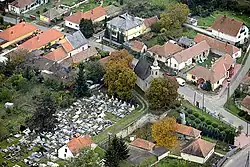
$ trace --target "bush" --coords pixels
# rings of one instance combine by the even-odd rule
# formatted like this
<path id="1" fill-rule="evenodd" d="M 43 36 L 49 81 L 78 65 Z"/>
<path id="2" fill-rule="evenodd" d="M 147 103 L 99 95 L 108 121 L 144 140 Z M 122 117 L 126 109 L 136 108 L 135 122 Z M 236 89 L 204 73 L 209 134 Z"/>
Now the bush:
<path id="1" fill-rule="evenodd" d="M 201 120 L 198 118 L 196 118 L 195 121 L 198 125 L 199 124 L 201 123 Z"/>
<path id="2" fill-rule="evenodd" d="M 209 125 L 213 124 L 212 123 L 210 120 L 206 120 L 206 124 Z"/>
<path id="3" fill-rule="evenodd" d="M 43 13 L 47 12 L 48 10 L 49 9 L 45 8 L 43 9 Z"/>
<path id="4" fill-rule="evenodd" d="M 238 116 L 242 117 L 246 116 L 247 112 L 242 110 L 238 113 Z"/>
<path id="5" fill-rule="evenodd" d="M 187 109 L 187 113 L 190 114 L 194 113 L 193 112 L 191 109 Z"/>
<path id="6" fill-rule="evenodd" d="M 199 114 L 197 113 L 192 114 L 197 118 L 199 118 Z"/>
<path id="7" fill-rule="evenodd" d="M 202 117 L 200 117 L 200 119 L 202 122 L 206 120 L 205 119 L 202 115 Z"/>
<path id="8" fill-rule="evenodd" d="M 40 11 L 36 11 L 36 14 L 40 15 Z"/>
<path id="9" fill-rule="evenodd" d="M 245 117 L 246 120 L 249 121 L 250 121 L 250 115 L 247 114 Z"/>
<path id="10" fill-rule="evenodd" d="M 218 124 L 216 123 L 212 123 L 212 126 L 215 128 L 219 127 L 218 126 Z"/>
<path id="11" fill-rule="evenodd" d="M 223 126 L 219 126 L 218 128 L 221 132 L 222 131 L 225 129 Z"/>
<path id="12" fill-rule="evenodd" d="M 190 114 L 189 116 L 190 120 L 195 120 L 196 117 L 194 115 Z"/>

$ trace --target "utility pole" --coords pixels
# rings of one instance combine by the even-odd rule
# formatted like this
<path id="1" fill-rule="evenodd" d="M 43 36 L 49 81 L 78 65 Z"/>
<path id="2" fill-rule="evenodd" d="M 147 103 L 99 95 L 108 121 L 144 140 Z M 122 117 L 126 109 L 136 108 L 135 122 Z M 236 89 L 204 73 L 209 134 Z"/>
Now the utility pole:
<path id="1" fill-rule="evenodd" d="M 249 152 L 248 150 L 248 154 L 246 162 L 245 167 L 249 167 Z"/>
<path id="2" fill-rule="evenodd" d="M 202 110 L 204 110 L 205 106 L 205 105 L 204 102 L 205 104 L 204 99 L 204 94 L 203 92 L 202 99 Z"/>
<path id="3" fill-rule="evenodd" d="M 227 101 L 230 97 L 230 82 L 229 80 L 227 87 L 227 91 L 228 89 L 227 94 Z"/>

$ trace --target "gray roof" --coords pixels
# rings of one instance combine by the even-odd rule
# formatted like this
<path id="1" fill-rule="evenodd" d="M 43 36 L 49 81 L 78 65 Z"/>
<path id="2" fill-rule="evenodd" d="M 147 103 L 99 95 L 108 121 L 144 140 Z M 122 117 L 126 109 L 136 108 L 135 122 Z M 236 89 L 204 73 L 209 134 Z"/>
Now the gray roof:
<path id="1" fill-rule="evenodd" d="M 169 150 L 164 147 L 157 147 L 152 151 L 150 153 L 158 157 L 159 156 L 163 155 L 164 154 L 169 151 Z"/>
<path id="2" fill-rule="evenodd" d="M 0 43 L 7 41 L 5 40 L 0 38 Z"/>
<path id="3" fill-rule="evenodd" d="M 181 37 L 178 41 L 179 44 L 187 46 L 193 46 L 195 43 L 193 40 L 187 37 Z"/>
<path id="4" fill-rule="evenodd" d="M 150 75 L 151 71 L 151 68 L 149 63 L 143 58 L 142 57 L 136 65 L 134 69 L 134 71 L 138 77 L 139 77 L 143 80 L 147 79 Z"/>
<path id="5" fill-rule="evenodd" d="M 84 45 L 88 43 L 88 42 L 87 40 L 81 32 L 82 31 L 78 31 L 76 32 L 71 35 L 67 35 L 67 38 L 68 40 L 71 44 L 74 50 L 75 49 L 79 48 L 79 47 Z"/>
<path id="6" fill-rule="evenodd" d="M 114 18 L 110 21 L 107 23 L 109 24 L 116 27 L 120 29 L 127 30 L 131 29 L 135 27 L 139 26 L 143 24 L 143 19 L 136 17 L 134 17 L 126 13 L 124 14 Z"/>
<path id="7" fill-rule="evenodd" d="M 66 9 L 64 9 L 60 7 L 53 7 L 55 8 L 51 8 L 43 14 L 42 15 L 52 20 L 58 17 L 62 17 L 62 15 L 67 13 L 69 11 Z"/>

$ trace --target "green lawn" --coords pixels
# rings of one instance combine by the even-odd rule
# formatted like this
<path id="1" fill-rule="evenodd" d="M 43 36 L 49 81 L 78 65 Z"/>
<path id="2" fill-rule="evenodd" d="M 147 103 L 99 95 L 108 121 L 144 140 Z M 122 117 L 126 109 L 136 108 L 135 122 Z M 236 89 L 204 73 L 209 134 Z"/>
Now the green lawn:
<path id="1" fill-rule="evenodd" d="M 183 28 L 183 32 L 182 36 L 187 36 L 189 38 L 193 39 L 197 34 L 198 33 L 194 30 L 190 28 L 184 27 Z"/>
<path id="2" fill-rule="evenodd" d="M 206 17 L 199 17 L 198 20 L 198 25 L 203 27 L 206 28 L 212 25 L 212 24 L 216 18 L 216 17 L 221 15 L 221 16 L 225 15 L 232 18 L 242 21 L 249 27 L 250 25 L 250 17 L 248 15 L 244 14 L 237 13 L 232 11 L 217 11 L 213 12 L 210 16 Z"/>
<path id="3" fill-rule="evenodd" d="M 26 12 L 29 14 L 34 15 L 38 17 L 40 16 L 40 14 L 45 13 L 44 12 L 44 10 L 47 9 L 48 10 L 53 7 L 53 5 L 52 1 L 47 2 L 49 3 L 39 6 L 40 7 L 33 10 Z M 40 13 L 39 15 L 37 12 L 39 11 Z"/>
<path id="4" fill-rule="evenodd" d="M 212 59 L 213 57 L 209 55 L 205 61 L 201 63 L 198 63 L 199 65 L 204 67 L 207 68 L 211 67 L 212 65 Z"/>
<path id="5" fill-rule="evenodd" d="M 61 0 L 61 4 L 69 6 L 72 6 L 80 2 L 79 0 Z"/>
<path id="6" fill-rule="evenodd" d="M 241 111 L 240 110 L 235 104 L 233 100 L 233 98 L 230 98 L 226 103 L 224 106 L 225 108 L 233 114 L 237 116 L 239 115 L 237 114 Z"/>
<path id="7" fill-rule="evenodd" d="M 105 113 L 105 119 L 107 119 L 113 122 L 115 122 L 119 121 L 119 118 L 111 113 Z"/>
<path id="8" fill-rule="evenodd" d="M 183 160 L 174 159 L 170 158 L 166 158 L 162 160 L 153 167 L 207 167 L 207 165 L 203 165 L 187 161 Z"/>

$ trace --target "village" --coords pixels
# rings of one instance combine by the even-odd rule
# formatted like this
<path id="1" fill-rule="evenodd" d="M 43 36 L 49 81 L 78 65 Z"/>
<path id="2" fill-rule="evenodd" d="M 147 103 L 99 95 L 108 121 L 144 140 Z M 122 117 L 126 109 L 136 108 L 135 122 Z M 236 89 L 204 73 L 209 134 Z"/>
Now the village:
<path id="1" fill-rule="evenodd" d="M 62 166 L 69 167 L 82 166 L 131 167 L 136 166 L 175 167 L 219 167 L 250 166 L 248 151 L 250 147 L 249 127 L 250 115 L 250 84 L 249 31 L 250 21 L 247 9 L 239 13 L 241 0 L 234 6 L 230 5 L 232 0 L 228 0 L 220 4 L 209 2 L 200 5 L 199 0 L 194 0 L 200 9 L 187 1 L 169 0 L 93 0 L 14 0 L 0 2 L 0 146 L 0 165 L 4 167 L 46 166 L 57 167 Z"/>

